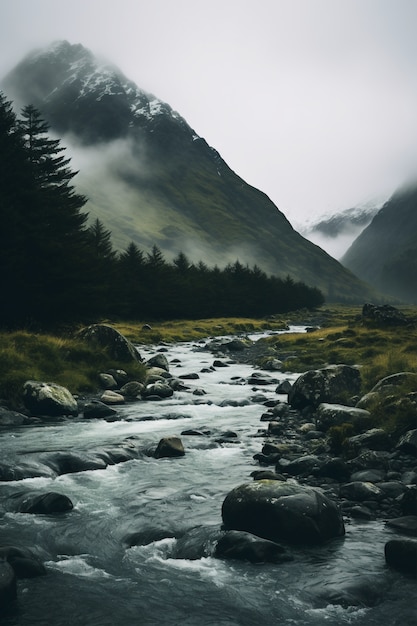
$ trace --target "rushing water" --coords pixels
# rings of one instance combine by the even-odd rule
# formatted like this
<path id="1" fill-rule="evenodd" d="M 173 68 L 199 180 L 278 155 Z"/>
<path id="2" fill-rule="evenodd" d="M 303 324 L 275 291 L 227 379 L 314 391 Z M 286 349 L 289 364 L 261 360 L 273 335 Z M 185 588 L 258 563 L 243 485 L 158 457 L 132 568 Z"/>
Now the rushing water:
<path id="1" fill-rule="evenodd" d="M 249 626 L 282 624 L 305 625 L 338 624 L 408 626 L 416 624 L 415 582 L 385 567 L 384 544 L 394 534 L 381 522 L 346 522 L 346 536 L 321 547 L 294 550 L 294 561 L 281 564 L 253 564 L 215 559 L 209 552 L 201 558 L 186 558 L 177 551 L 181 536 L 220 528 L 222 501 L 232 488 L 251 479 L 250 473 L 259 468 L 252 456 L 261 450 L 263 439 L 256 436 L 264 408 L 256 396 L 277 399 L 275 383 L 255 389 L 246 382 L 254 369 L 249 365 L 231 364 L 208 374 L 200 371 L 213 364 L 213 354 L 185 342 L 167 348 L 173 376 L 197 371 L 200 379 L 185 381 L 189 388 L 159 402 L 137 402 L 120 407 L 121 421 L 73 420 L 4 432 L 0 437 L 2 454 L 19 458 L 49 450 L 86 449 L 118 443 L 131 436 L 145 446 L 157 444 L 161 437 L 191 429 L 211 431 L 207 434 L 181 436 L 186 452 L 185 457 L 161 460 L 146 456 L 100 470 L 68 474 L 53 478 L 34 478 L 0 485 L 3 495 L 22 489 L 60 492 L 70 497 L 75 509 L 63 515 L 48 516 L 3 512 L 0 521 L 0 543 L 34 548 L 45 564 L 49 575 L 19 581 L 17 606 L 0 619 L 6 626 L 134 626 L 138 625 Z M 337 603 L 337 590 L 355 587 L 363 592 L 364 604 L 356 600 Z M 223 432 L 233 430 L 238 436 L 235 443 L 216 443 Z M 146 359 L 155 353 L 156 348 L 140 349 Z M 127 538 L 136 535 L 138 545 L 129 546 Z M 204 388 L 206 395 L 193 395 L 195 388 Z M 280 378 L 294 379 L 295 375 L 273 374 Z M 330 603 L 331 589 L 336 600 Z"/>

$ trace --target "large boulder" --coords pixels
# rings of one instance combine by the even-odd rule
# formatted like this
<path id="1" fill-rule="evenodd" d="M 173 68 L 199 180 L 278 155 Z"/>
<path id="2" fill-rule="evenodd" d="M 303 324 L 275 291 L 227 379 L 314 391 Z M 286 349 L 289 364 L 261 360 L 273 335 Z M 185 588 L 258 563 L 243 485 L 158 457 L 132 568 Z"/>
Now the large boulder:
<path id="1" fill-rule="evenodd" d="M 106 349 L 110 356 L 115 360 L 125 362 L 142 361 L 141 355 L 132 343 L 127 339 L 118 331 L 109 325 L 103 324 L 94 324 L 83 329 L 78 333 L 78 337 Z"/>
<path id="2" fill-rule="evenodd" d="M 362 314 L 363 322 L 368 325 L 379 327 L 396 326 L 404 326 L 410 323 L 404 314 L 396 308 L 390 305 L 376 305 L 369 303 L 363 304 Z"/>
<path id="3" fill-rule="evenodd" d="M 417 577 L 417 540 L 401 538 L 403 539 L 394 539 L 387 542 L 385 546 L 385 558 L 388 565 L 404 573 Z"/>
<path id="4" fill-rule="evenodd" d="M 320 490 L 291 483 L 272 480 L 260 480 L 238 486 L 229 493 L 223 502 L 222 514 L 225 530 L 242 530 L 275 542 L 287 542 L 295 544 L 314 544 L 321 543 L 332 538 L 344 535 L 344 526 L 341 513 L 335 502 L 331 501 Z"/>
<path id="5" fill-rule="evenodd" d="M 288 402 L 293 408 L 301 410 L 307 407 L 316 408 L 322 403 L 345 403 L 348 398 L 359 394 L 361 386 L 361 381 L 359 369 L 351 366 L 341 364 L 339 365 L 333 365 L 316 370 L 310 370 L 301 375 L 295 382 L 288 394 Z"/>
<path id="6" fill-rule="evenodd" d="M 39 416 L 47 416 L 54 417 L 66 415 L 78 416 L 78 407 L 77 402 L 68 389 L 52 382 L 43 382 L 30 380 L 25 382 L 23 393 L 23 400 L 26 407 L 32 415 Z"/>

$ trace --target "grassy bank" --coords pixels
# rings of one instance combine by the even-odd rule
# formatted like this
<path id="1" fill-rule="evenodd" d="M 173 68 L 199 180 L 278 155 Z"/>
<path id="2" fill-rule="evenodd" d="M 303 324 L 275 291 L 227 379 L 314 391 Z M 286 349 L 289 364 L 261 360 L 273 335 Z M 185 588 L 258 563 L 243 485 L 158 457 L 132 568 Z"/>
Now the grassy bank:
<path id="1" fill-rule="evenodd" d="M 341 307 L 324 307 L 314 312 L 300 311 L 287 317 L 271 317 L 267 319 L 225 318 L 190 321 L 176 321 L 146 324 L 142 322 L 118 323 L 111 324 L 135 344 L 152 344 L 161 342 L 190 341 L 217 335 L 247 333 L 265 330 L 278 330 L 284 328 L 287 323 L 319 325 L 319 329 L 306 334 L 288 334 L 276 336 L 265 341 L 265 350 L 275 352 L 284 362 L 284 370 L 299 372 L 324 366 L 331 363 L 343 363 L 361 366 L 363 391 L 367 392 L 380 378 L 399 371 L 417 371 L 417 330 L 408 328 L 378 329 L 365 328 L 358 319 L 360 308 Z M 98 372 L 110 369 L 126 369 L 132 377 L 141 380 L 144 375 L 144 368 L 140 364 L 133 366 L 111 360 L 104 350 L 84 343 L 74 337 L 31 333 L 26 331 L 0 333 L 0 397 L 13 405 L 17 406 L 23 383 L 29 379 L 52 381 L 65 386 L 73 393 L 92 392 L 97 389 Z M 417 316 L 417 308 L 403 310 L 409 316 Z"/>

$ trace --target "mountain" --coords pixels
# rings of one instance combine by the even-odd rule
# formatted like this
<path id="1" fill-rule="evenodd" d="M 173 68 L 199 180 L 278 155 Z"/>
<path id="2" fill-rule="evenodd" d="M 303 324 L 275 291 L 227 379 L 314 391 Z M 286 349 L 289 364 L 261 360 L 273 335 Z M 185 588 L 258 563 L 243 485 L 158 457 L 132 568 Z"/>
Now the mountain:
<path id="1" fill-rule="evenodd" d="M 368 226 L 353 243 L 346 253 L 342 258 L 342 263 L 360 277 L 381 291 L 405 302 L 417 304 L 417 183 L 400 188 L 384 205 L 376 215 Z"/>
<path id="2" fill-rule="evenodd" d="M 313 220 L 299 225 L 298 230 L 303 236 L 325 250 L 336 259 L 340 259 L 353 242 L 370 222 L 381 207 L 383 203 L 375 200 L 350 208 L 335 213 L 323 215 Z"/>
<path id="3" fill-rule="evenodd" d="M 167 256 L 174 256 L 181 250 L 193 261 L 202 260 L 209 264 L 224 265 L 237 259 L 244 264 L 256 264 L 269 273 L 294 279 L 319 288 L 332 300 L 358 302 L 371 298 L 370 288 L 329 255 L 296 232 L 284 215 L 265 194 L 248 184 L 229 168 L 216 150 L 194 131 L 181 116 L 168 105 L 128 80 L 119 69 L 97 60 L 91 52 L 82 46 L 59 41 L 46 48 L 30 53 L 2 80 L 1 87 L 18 108 L 29 103 L 38 108 L 54 133 L 63 138 L 75 166 L 80 169 L 76 184 L 79 192 L 88 196 L 87 210 L 92 218 L 98 217 L 112 233 L 115 248 L 124 249 L 132 240 L 147 252 L 155 243 Z"/>

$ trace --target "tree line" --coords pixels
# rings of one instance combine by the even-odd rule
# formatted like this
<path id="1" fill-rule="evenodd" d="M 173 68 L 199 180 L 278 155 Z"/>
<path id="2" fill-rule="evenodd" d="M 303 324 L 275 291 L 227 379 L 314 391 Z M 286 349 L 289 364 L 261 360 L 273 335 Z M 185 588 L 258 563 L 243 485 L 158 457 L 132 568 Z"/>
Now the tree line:
<path id="1" fill-rule="evenodd" d="M 132 241 L 122 253 L 113 249 L 111 234 L 98 219 L 88 224 L 88 214 L 84 209 L 88 198 L 77 193 L 71 181 L 77 172 L 72 171 L 59 140 L 50 138 L 49 127 L 35 107 L 29 105 L 23 108 L 19 119 L 13 110 L 12 104 L 0 92 L 0 285 L 2 297 L 0 312 L 0 326 L 4 328 L 27 327 L 46 328 L 63 324 L 85 323 L 108 317 L 120 319 L 152 319 L 198 318 L 220 316 L 257 316 L 319 306 L 325 301 L 321 292 L 300 282 L 269 276 L 258 267 L 248 267 L 238 261 L 223 268 L 207 266 L 203 261 L 192 263 L 182 251 L 170 262 L 156 245 L 148 252 L 144 252 Z"/>

